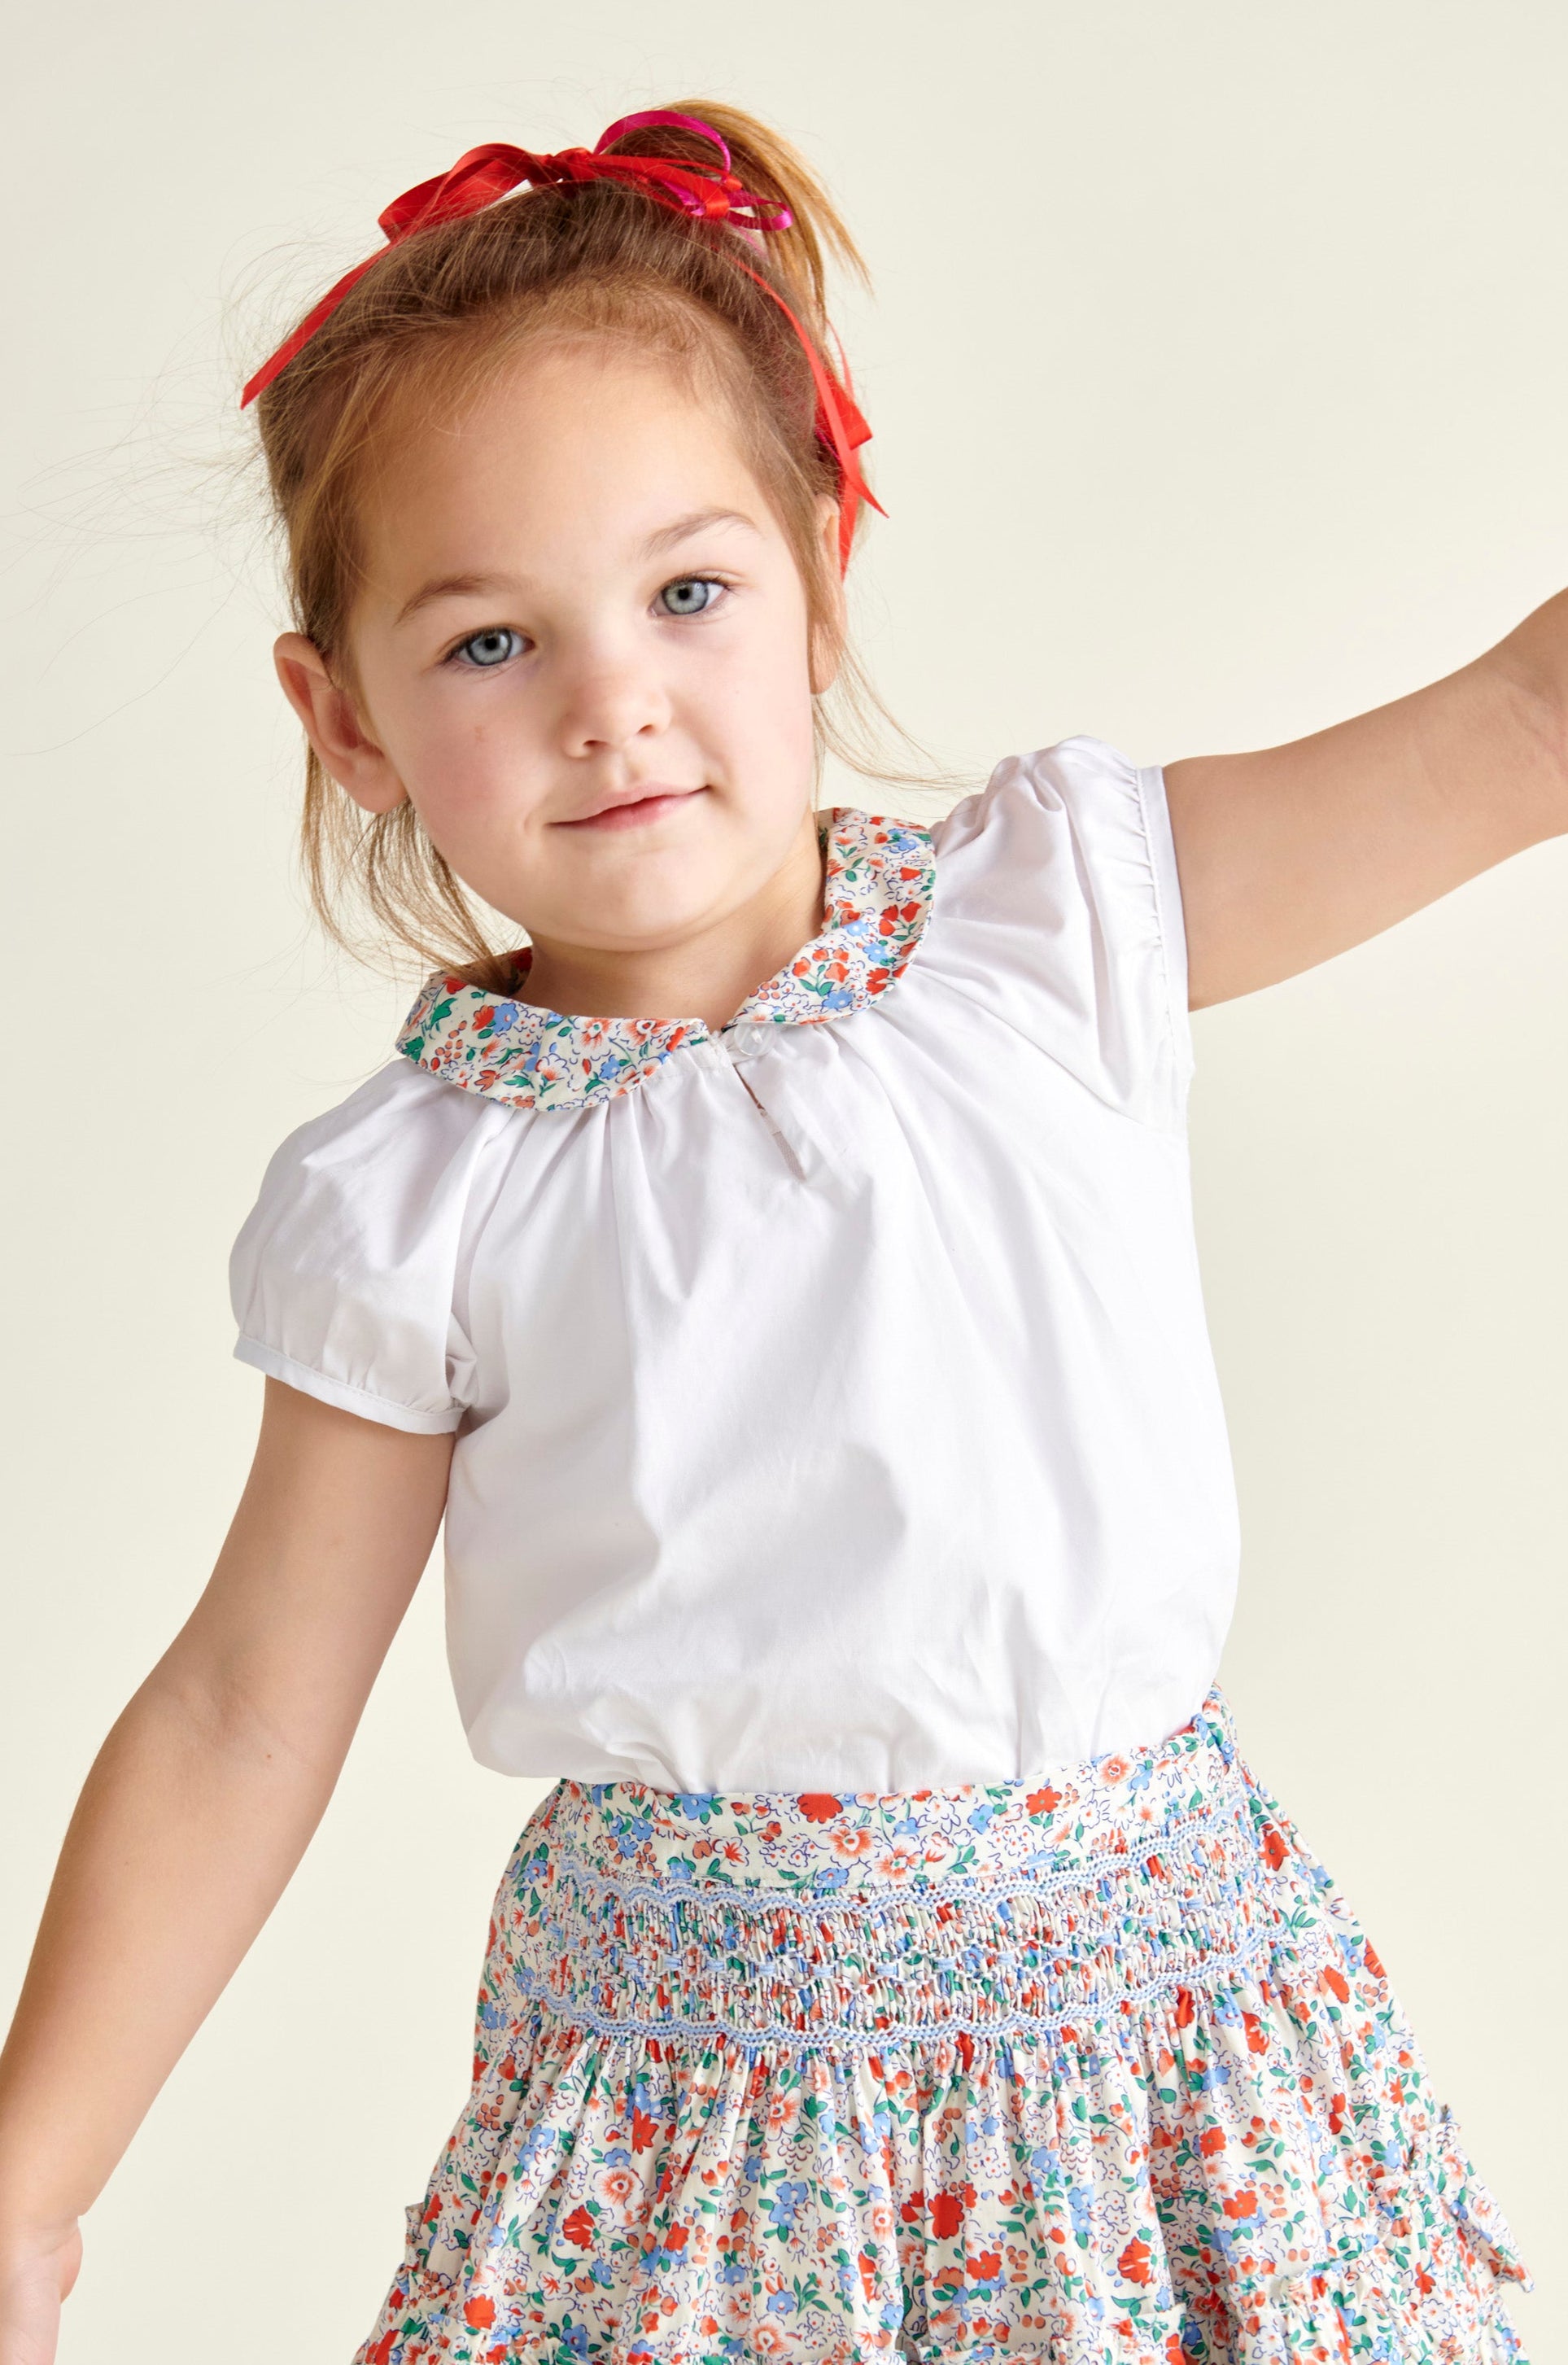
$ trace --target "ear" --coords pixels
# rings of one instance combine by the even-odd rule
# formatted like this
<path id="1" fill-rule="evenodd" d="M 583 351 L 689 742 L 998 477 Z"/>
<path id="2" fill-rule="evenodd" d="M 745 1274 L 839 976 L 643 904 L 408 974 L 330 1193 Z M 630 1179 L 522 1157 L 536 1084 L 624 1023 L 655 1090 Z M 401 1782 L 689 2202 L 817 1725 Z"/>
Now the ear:
<path id="1" fill-rule="evenodd" d="M 834 498 L 825 495 L 818 497 L 818 530 L 823 547 L 823 575 L 831 588 L 830 614 L 826 623 L 814 633 L 810 683 L 813 694 L 822 694 L 831 686 L 839 672 L 847 625 L 846 606 L 839 556 L 839 506 Z"/>
<path id="2" fill-rule="evenodd" d="M 406 801 L 407 792 L 386 757 L 364 730 L 353 698 L 333 680 L 317 646 L 301 633 L 291 633 L 281 635 L 274 644 L 274 663 L 281 686 L 325 769 L 365 812 L 382 813 Z"/>

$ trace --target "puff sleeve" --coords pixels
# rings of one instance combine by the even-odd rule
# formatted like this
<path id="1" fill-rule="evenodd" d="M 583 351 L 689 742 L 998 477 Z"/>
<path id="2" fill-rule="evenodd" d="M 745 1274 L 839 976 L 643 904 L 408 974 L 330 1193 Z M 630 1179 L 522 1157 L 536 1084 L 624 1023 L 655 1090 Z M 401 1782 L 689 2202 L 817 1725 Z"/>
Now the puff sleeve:
<path id="1" fill-rule="evenodd" d="M 1183 1132 L 1193 1064 L 1184 927 L 1171 827 L 1159 768 L 1139 768 L 1104 742 L 1081 736 L 1000 762 L 983 789 L 955 806 L 940 826 L 937 915 L 941 923 L 944 967 L 963 990 L 986 1003 L 1103 1103 L 1137 1121 L 1165 1131 Z"/>
<path id="2" fill-rule="evenodd" d="M 297 1127 L 275 1149 L 230 1252 L 229 1276 L 238 1359 L 329 1403 L 406 1430 L 427 1434 L 457 1429 L 474 1395 L 476 1358 L 461 1314 L 473 1177 L 494 1130 L 497 1108 L 426 1074 L 400 1057 L 376 1072 L 339 1104 Z"/>

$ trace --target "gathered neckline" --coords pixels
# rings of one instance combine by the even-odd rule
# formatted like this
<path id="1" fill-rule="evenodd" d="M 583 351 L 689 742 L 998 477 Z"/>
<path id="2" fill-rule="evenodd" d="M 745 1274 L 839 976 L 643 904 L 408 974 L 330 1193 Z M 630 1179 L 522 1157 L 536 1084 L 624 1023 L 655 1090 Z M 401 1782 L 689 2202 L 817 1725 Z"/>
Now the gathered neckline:
<path id="1" fill-rule="evenodd" d="M 570 1110 L 609 1100 L 641 1085 L 671 1057 L 745 1025 L 792 1026 L 831 1020 L 872 1004 L 903 974 L 931 912 L 935 868 L 932 829 L 836 805 L 818 818 L 824 853 L 823 925 L 819 932 L 749 997 L 722 1026 L 711 1029 L 700 1018 L 593 1017 L 566 1014 L 478 987 L 453 970 L 431 971 L 398 1032 L 395 1048 L 422 1070 L 468 1090 L 523 1109 Z M 513 985 L 520 988 L 532 963 L 532 947 L 521 946 L 501 957 Z"/>

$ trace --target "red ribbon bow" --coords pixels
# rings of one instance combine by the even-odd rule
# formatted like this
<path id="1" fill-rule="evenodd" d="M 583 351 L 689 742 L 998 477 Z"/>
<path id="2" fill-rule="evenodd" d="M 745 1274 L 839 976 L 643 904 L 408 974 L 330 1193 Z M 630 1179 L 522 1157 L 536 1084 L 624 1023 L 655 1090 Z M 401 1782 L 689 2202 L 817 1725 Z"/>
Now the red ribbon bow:
<path id="1" fill-rule="evenodd" d="M 447 173 L 402 193 L 378 217 L 386 244 L 342 277 L 245 385 L 240 407 L 244 408 L 290 363 L 351 290 L 385 253 L 420 230 L 476 213 L 523 185 L 563 186 L 601 178 L 618 180 L 694 219 L 729 221 L 745 234 L 789 229 L 794 219 L 787 205 L 746 192 L 731 169 L 730 149 L 715 129 L 701 120 L 668 110 L 652 110 L 618 119 L 606 129 L 592 151 L 577 148 L 541 155 L 503 143 L 488 143 L 466 152 Z M 817 397 L 815 432 L 835 457 L 840 485 L 839 545 L 841 572 L 847 565 L 858 503 L 863 499 L 886 515 L 863 478 L 854 452 L 872 432 L 853 398 L 847 364 L 839 347 L 843 384 L 834 376 L 796 314 L 769 282 L 736 256 L 734 261 L 777 303 L 797 335 L 811 368 Z M 622 131 L 664 122 L 694 129 L 711 142 L 723 161 L 719 173 L 678 159 L 602 153 Z"/>

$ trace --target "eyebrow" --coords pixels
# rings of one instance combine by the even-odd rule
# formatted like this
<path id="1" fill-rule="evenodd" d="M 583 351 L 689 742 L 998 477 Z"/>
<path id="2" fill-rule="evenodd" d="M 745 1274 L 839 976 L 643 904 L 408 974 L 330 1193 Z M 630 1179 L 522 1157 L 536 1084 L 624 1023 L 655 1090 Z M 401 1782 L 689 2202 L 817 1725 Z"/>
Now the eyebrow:
<path id="1" fill-rule="evenodd" d="M 690 512 L 648 536 L 642 546 L 642 555 L 653 556 L 698 532 L 718 525 L 737 524 L 755 533 L 759 531 L 754 520 L 738 510 L 725 508 L 709 508 Z"/>
<path id="2" fill-rule="evenodd" d="M 500 594 L 517 587 L 510 577 L 482 574 L 461 574 L 431 580 L 420 587 L 399 609 L 394 622 L 399 626 L 421 609 L 442 599 L 455 597 L 481 597 L 489 594 Z"/>
<path id="3" fill-rule="evenodd" d="M 505 576 L 466 573 L 435 578 L 420 586 L 400 608 L 394 622 L 399 626 L 421 609 L 442 599 L 461 597 L 476 598 L 516 591 L 517 579 Z M 676 546 L 699 532 L 721 526 L 738 525 L 754 533 L 760 532 L 753 519 L 737 510 L 720 507 L 691 511 L 646 536 L 637 555 L 649 558 Z"/>

